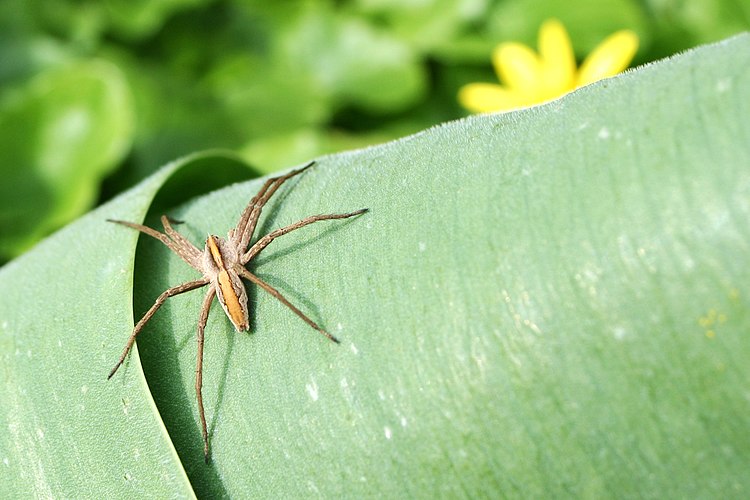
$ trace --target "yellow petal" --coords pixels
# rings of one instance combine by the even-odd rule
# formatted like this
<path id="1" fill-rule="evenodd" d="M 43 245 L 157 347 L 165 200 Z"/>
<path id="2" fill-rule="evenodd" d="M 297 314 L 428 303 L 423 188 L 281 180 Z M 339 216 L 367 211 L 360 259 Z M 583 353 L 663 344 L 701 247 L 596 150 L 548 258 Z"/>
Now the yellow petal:
<path id="1" fill-rule="evenodd" d="M 555 19 L 551 19 L 544 22 L 540 28 L 538 45 L 543 67 L 542 84 L 544 88 L 544 94 L 549 97 L 557 96 L 574 89 L 576 65 L 575 56 L 570 38 L 562 23 Z"/>
<path id="2" fill-rule="evenodd" d="M 512 90 L 528 94 L 534 94 L 541 80 L 542 70 L 541 62 L 537 54 L 530 48 L 519 43 L 502 43 L 493 51 L 492 62 L 501 81 Z"/>
<path id="3" fill-rule="evenodd" d="M 526 106 L 531 104 L 524 95 L 509 90 L 497 84 L 483 83 L 471 83 L 459 88 L 458 100 L 461 105 L 468 110 L 475 113 L 480 113 L 496 111 L 503 111 Z"/>
<path id="4" fill-rule="evenodd" d="M 578 77 L 578 86 L 582 86 L 614 75 L 626 69 L 632 60 L 638 48 L 638 36 L 631 30 L 621 30 L 609 36 L 587 57 L 581 66 Z"/>

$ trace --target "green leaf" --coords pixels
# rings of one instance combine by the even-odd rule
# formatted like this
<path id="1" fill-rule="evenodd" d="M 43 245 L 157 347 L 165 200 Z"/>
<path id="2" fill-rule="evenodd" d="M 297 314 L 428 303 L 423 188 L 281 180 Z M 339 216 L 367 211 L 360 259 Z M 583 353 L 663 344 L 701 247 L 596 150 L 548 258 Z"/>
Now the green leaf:
<path id="1" fill-rule="evenodd" d="M 124 35 L 135 38 L 144 38 L 157 32 L 166 22 L 175 13 L 208 4 L 211 0 L 109 0 L 106 4 L 105 12 L 113 26 Z"/>
<path id="2" fill-rule="evenodd" d="M 57 33 L 61 32 L 73 39 L 87 43 L 98 42 L 107 31 L 114 31 L 118 36 L 138 40 L 146 38 L 157 32 L 176 13 L 205 6 L 211 0 L 109 0 L 105 2 L 87 2 L 83 3 L 73 0 L 40 0 L 30 6 L 36 16 Z"/>
<path id="3" fill-rule="evenodd" d="M 0 114 L 0 150 L 4 151 L 0 164 L 0 234 L 0 256 L 15 255 L 46 234 L 88 210 L 95 200 L 101 179 L 117 165 L 129 148 L 132 139 L 134 120 L 129 89 L 122 74 L 115 66 L 100 60 L 71 64 L 43 73 L 29 83 L 18 96 L 8 102 Z"/>
<path id="4" fill-rule="evenodd" d="M 425 92 L 426 78 L 415 51 L 406 44 L 389 33 L 375 30 L 372 26 L 357 18 L 344 16 L 310 5 L 301 12 L 285 29 L 280 38 L 279 57 L 283 58 L 285 64 L 314 82 L 319 90 L 329 96 L 334 104 L 344 102 L 358 107 L 383 113 L 401 111 L 414 103 Z"/>
<path id="5" fill-rule="evenodd" d="M 496 43 L 503 41 L 519 41 L 537 47 L 539 26 L 547 19 L 554 18 L 560 19 L 569 32 L 575 50 L 581 59 L 591 52 L 608 36 L 618 30 L 630 29 L 638 33 L 641 47 L 648 47 L 652 33 L 647 13 L 638 3 L 627 0 L 610 0 L 606 2 L 590 2 L 586 0 L 574 0 L 564 4 L 553 0 L 511 0 L 496 4 L 488 15 L 488 31 L 497 38 Z"/>
<path id="6" fill-rule="evenodd" d="M 354 109 L 379 115 L 403 111 L 422 99 L 426 89 L 426 76 L 416 51 L 403 41 L 340 9 L 306 2 L 294 2 L 288 5 L 259 2 L 255 5 L 244 4 L 232 13 L 231 23 L 218 40 L 212 39 L 213 52 L 208 71 L 199 75 L 201 81 L 228 115 L 232 127 L 245 132 L 247 142 L 271 140 L 306 129 L 318 128 L 316 134 L 322 134 L 321 126 L 327 122 L 340 120 L 336 115 L 343 110 Z M 204 52 L 206 48 L 194 44 L 194 29 L 186 31 L 175 57 L 179 62 L 186 52 Z M 240 43 L 235 39 L 244 32 Z"/>
<path id="7" fill-rule="evenodd" d="M 358 0 L 355 4 L 357 9 L 372 19 L 374 23 L 380 24 L 387 23 L 389 31 L 393 32 L 401 39 L 425 52 L 445 51 L 453 51 L 456 42 L 464 33 L 480 25 L 486 17 L 489 4 L 488 0 Z"/>
<path id="8" fill-rule="evenodd" d="M 204 465 L 194 390 L 195 330 L 202 292 L 173 297 L 151 320 L 138 342 L 148 384 L 193 488 L 199 497 L 403 496 L 484 497 L 745 497 L 748 493 L 750 403 L 747 398 L 750 259 L 750 37 L 744 35 L 592 85 L 546 105 L 507 114 L 472 117 L 382 146 L 321 159 L 315 168 L 284 186 L 270 203 L 259 226 L 264 233 L 311 214 L 371 209 L 355 220 L 320 222 L 277 240 L 250 267 L 343 341 L 337 346 L 314 332 L 275 299 L 249 286 L 252 334 L 236 334 L 215 303 L 207 327 L 203 382 L 214 461 Z M 110 382 L 104 380 L 131 331 L 130 268 L 137 233 L 103 223 L 108 216 L 138 221 L 157 187 L 174 171 L 172 167 L 62 231 L 0 272 L 0 401 L 0 427 L 11 431 L 0 435 L 0 491 L 9 496 L 158 496 L 191 494 L 145 390 L 136 352 Z M 262 181 L 233 185 L 164 212 L 185 222 L 178 229 L 198 244 L 209 233 L 224 235 Z M 197 275 L 152 239 L 142 238 L 137 253 L 134 318 L 138 318 L 161 291 Z M 209 179 L 216 158 L 209 155 L 200 165 Z"/>
<path id="9" fill-rule="evenodd" d="M 208 156 L 196 155 L 169 165 L 131 191 L 77 221 L 0 270 L 0 394 L 2 399 L 0 444 L 0 495 L 4 498 L 36 498 L 53 497 L 86 498 L 157 497 L 191 496 L 191 488 L 156 410 L 134 354 L 122 377 L 107 382 L 104 367 L 117 361 L 110 356 L 120 348 L 121 335 L 132 328 L 132 287 L 133 249 L 138 235 L 106 222 L 108 216 L 141 221 L 154 195 L 167 179 L 177 191 L 188 191 L 180 182 L 196 169 L 202 170 L 204 188 L 212 184 L 205 172 L 224 178 L 229 170 L 246 174 L 246 167 L 215 153 Z M 161 200 L 168 198 L 172 189 L 162 189 Z"/>

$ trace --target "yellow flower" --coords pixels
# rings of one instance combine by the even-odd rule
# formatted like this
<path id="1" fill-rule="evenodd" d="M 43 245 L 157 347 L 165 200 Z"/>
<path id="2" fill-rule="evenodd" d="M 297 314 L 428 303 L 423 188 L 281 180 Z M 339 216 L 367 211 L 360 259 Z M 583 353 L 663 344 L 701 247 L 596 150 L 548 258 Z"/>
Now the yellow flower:
<path id="1" fill-rule="evenodd" d="M 486 83 L 470 83 L 459 89 L 458 98 L 461 105 L 472 112 L 502 111 L 529 106 L 556 98 L 577 88 L 614 75 L 627 68 L 638 48 L 637 34 L 629 30 L 621 30 L 607 37 L 584 61 L 577 69 L 570 37 L 564 27 L 559 21 L 552 19 L 544 22 L 539 30 L 538 53 L 523 44 L 512 42 L 499 44 L 492 53 L 492 63 L 499 78 L 505 85 Z"/>

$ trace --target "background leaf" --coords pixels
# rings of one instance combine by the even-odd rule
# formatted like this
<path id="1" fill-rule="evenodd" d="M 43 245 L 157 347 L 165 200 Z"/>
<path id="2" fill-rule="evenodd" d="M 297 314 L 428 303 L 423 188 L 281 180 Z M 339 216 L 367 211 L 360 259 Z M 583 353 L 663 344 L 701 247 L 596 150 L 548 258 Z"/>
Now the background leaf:
<path id="1" fill-rule="evenodd" d="M 468 83 L 499 81 L 490 59 L 497 44 L 513 41 L 536 45 L 541 23 L 555 16 L 567 27 L 579 63 L 608 35 L 625 28 L 638 34 L 639 46 L 633 64 L 641 64 L 750 29 L 750 3 L 733 0 L 609 0 L 605 2 L 538 0 L 288 0 L 280 3 L 255 0 L 34 0 L 3 0 L 0 4 L 0 136 L 0 172 L 3 176 L 0 197 L 0 264 L 26 250 L 59 227 L 138 183 L 165 163 L 195 151 L 220 148 L 233 150 L 265 174 L 333 152 L 386 142 L 468 114 L 457 102 L 457 91 Z M 94 125 L 90 135 L 103 147 L 91 150 L 84 134 L 75 141 L 35 141 L 34 134 L 62 108 L 59 99 L 41 98 L 34 91 L 40 78 L 67 89 L 79 72 L 90 77 L 93 69 L 109 67 L 95 80 L 123 99 L 103 99 L 97 85 L 74 85 L 73 105 L 80 105 Z M 42 181 L 37 177 L 40 158 L 65 159 L 65 150 L 86 152 L 82 161 L 63 165 L 65 173 Z M 119 154 L 106 156 L 108 163 L 94 175 L 88 157 L 97 151 L 108 152 L 114 143 Z M 22 94 L 32 102 L 8 114 L 5 105 Z"/>
<path id="2" fill-rule="evenodd" d="M 750 491 L 747 380 L 750 191 L 750 37 L 743 36 L 676 57 L 585 88 L 549 104 L 514 113 L 473 117 L 378 147 L 321 159 L 315 168 L 284 187 L 270 205 L 260 225 L 265 232 L 311 214 L 369 208 L 370 212 L 354 220 L 316 224 L 273 243 L 252 268 L 344 341 L 337 346 L 320 337 L 274 299 L 250 287 L 253 333 L 237 335 L 215 306 L 208 323 L 204 388 L 213 449 L 213 465 L 204 465 L 194 392 L 194 331 L 202 294 L 180 295 L 155 316 L 138 343 L 150 389 L 198 496 L 442 496 L 590 496 L 742 497 Z M 162 470 L 169 455 L 143 392 L 135 355 L 109 384 L 103 380 L 130 332 L 126 268 L 136 234 L 100 223 L 105 216 L 139 219 L 128 205 L 144 206 L 142 192 L 154 189 L 153 180 L 60 233 L 0 272 L 2 364 L 3 429 L 11 422 L 24 431 L 7 437 L 7 481 L 21 493 L 19 476 L 38 478 L 36 463 L 49 472 L 67 466 L 68 488 L 85 469 L 78 452 L 63 466 L 53 451 L 62 440 L 40 439 L 36 429 L 64 428 L 87 433 L 86 443 L 111 436 L 119 467 L 104 466 L 86 488 L 129 486 L 120 473 L 132 464 Z M 179 229 L 197 243 L 209 232 L 224 235 L 261 182 L 233 185 L 166 212 L 186 222 Z M 145 238 L 138 251 L 134 316 L 139 316 L 162 289 L 194 277 L 194 271 Z M 52 275 L 52 252 L 76 243 L 99 257 L 70 253 L 71 270 L 83 265 L 97 279 L 59 274 L 41 290 L 44 276 Z M 89 283 L 103 294 L 102 305 L 72 306 L 64 300 L 63 285 Z M 79 408 L 82 380 L 98 400 L 73 417 L 41 406 L 63 395 L 69 408 Z M 81 245 L 77 227 L 96 223 L 105 239 Z M 61 350 L 50 331 L 63 335 L 67 366 L 54 354 Z M 38 480 L 51 491 L 77 496 L 56 482 Z M 89 346 L 75 350 L 65 347 L 72 337 Z M 72 389 L 60 384 L 73 372 Z M 139 418 L 137 433 L 126 422 Z"/>
<path id="3" fill-rule="evenodd" d="M 116 166 L 131 144 L 134 120 L 130 107 L 131 94 L 118 67 L 103 61 L 90 61 L 74 64 L 42 74 L 22 93 L 7 101 L 0 113 L 0 149 L 5 154 L 0 164 L 0 175 L 3 179 L 0 189 L 0 256 L 17 255 L 38 238 L 88 210 L 96 200 L 100 181 Z"/>

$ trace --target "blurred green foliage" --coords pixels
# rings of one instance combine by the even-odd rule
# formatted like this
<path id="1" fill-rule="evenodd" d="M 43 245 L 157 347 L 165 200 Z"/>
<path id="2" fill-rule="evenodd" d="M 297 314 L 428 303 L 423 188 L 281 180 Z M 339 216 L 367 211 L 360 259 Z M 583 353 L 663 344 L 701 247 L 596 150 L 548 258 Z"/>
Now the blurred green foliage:
<path id="1" fill-rule="evenodd" d="M 190 152 L 213 147 L 233 148 L 263 173 L 325 153 L 389 140 L 465 114 L 455 102 L 456 89 L 467 81 L 495 81 L 489 62 L 490 49 L 501 40 L 516 40 L 534 45 L 538 27 L 545 18 L 558 17 L 567 27 L 579 56 L 583 56 L 608 34 L 623 27 L 635 30 L 642 39 L 637 64 L 747 29 L 750 24 L 750 4 L 733 0 L 572 0 L 562 3 L 550 0 L 290 0 L 283 2 L 246 0 L 3 0 L 0 9 L 0 246 L 0 261 L 18 254 L 46 234 L 148 175 L 163 163 Z"/>

